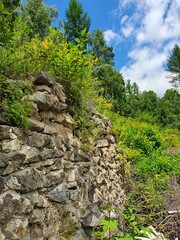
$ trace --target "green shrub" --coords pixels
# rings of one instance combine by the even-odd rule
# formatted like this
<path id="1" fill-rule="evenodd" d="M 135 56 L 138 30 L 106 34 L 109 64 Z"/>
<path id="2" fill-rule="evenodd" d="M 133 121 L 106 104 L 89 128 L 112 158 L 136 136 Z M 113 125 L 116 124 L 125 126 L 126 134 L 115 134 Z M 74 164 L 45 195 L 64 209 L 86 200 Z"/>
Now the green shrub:
<path id="1" fill-rule="evenodd" d="M 0 107 L 4 116 L 5 116 L 14 124 L 18 126 L 22 126 L 27 127 L 29 124 L 28 116 L 30 116 L 32 110 L 32 105 L 30 101 L 26 98 L 24 97 L 28 94 L 29 90 L 25 90 L 23 84 L 17 81 L 5 79 L 3 76 L 0 76 Z"/>

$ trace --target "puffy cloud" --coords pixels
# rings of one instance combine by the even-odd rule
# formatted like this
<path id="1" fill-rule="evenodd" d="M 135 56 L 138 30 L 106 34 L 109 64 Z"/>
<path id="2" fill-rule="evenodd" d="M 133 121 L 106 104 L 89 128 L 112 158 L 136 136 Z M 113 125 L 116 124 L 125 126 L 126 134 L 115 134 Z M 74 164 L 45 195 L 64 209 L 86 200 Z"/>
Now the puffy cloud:
<path id="1" fill-rule="evenodd" d="M 121 30 L 126 38 L 129 37 L 130 37 L 134 30 L 133 26 L 129 25 L 125 26 L 127 27 L 122 28 L 122 30 Z"/>
<path id="2" fill-rule="evenodd" d="M 128 54 L 131 60 L 128 65 L 123 67 L 121 70 L 122 75 L 127 79 L 129 79 L 135 82 L 139 85 L 141 91 L 147 90 L 151 90 L 156 91 L 158 95 L 162 95 L 165 91 L 167 88 L 171 88 L 166 78 L 166 73 L 162 66 L 163 64 L 166 60 L 167 56 L 167 52 L 159 52 L 156 50 L 151 49 L 151 47 L 145 47 L 140 49 L 136 49 L 132 51 Z"/>
<path id="3" fill-rule="evenodd" d="M 120 0 L 119 7 L 119 12 L 121 24 L 121 31 L 125 38 L 126 45 L 128 41 L 130 47 L 128 52 L 129 62 L 120 70 L 125 79 L 129 79 L 138 83 L 140 90 L 153 90 L 160 95 L 164 93 L 166 89 L 171 87 L 166 77 L 167 73 L 164 68 L 166 60 L 175 43 L 180 43 L 180 0 L 146 0 L 142 1 L 138 0 Z M 128 12 L 128 18 L 123 18 L 123 12 Z"/>
<path id="4" fill-rule="evenodd" d="M 107 43 L 108 43 L 114 42 L 116 44 L 121 42 L 122 40 L 123 39 L 119 36 L 121 35 L 119 35 L 112 30 L 107 30 L 102 34 L 104 34 L 104 38 Z"/>

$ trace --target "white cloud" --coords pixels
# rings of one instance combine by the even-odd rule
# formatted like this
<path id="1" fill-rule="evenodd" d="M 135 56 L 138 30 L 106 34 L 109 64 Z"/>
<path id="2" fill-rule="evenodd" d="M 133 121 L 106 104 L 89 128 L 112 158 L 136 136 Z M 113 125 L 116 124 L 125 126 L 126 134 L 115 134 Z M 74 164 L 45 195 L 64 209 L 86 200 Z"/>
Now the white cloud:
<path id="1" fill-rule="evenodd" d="M 122 39 L 121 36 L 116 33 L 112 30 L 107 30 L 102 34 L 104 34 L 104 38 L 105 40 L 108 44 L 112 42 L 116 43 L 114 44 L 120 43 Z"/>
<path id="2" fill-rule="evenodd" d="M 129 61 L 121 70 L 121 72 L 125 79 L 129 79 L 133 82 L 137 82 L 141 90 L 153 90 L 160 95 L 164 93 L 166 89 L 171 87 L 166 77 L 167 73 L 164 69 L 164 65 L 168 56 L 174 45 L 180 41 L 180 0 L 143 0 L 145 1 L 137 0 L 120 0 L 119 6 L 120 22 L 122 20 L 121 31 L 125 38 L 126 44 L 129 40 L 130 48 L 127 54 Z M 128 10 L 128 18 L 122 21 L 124 15 Z"/>
<path id="3" fill-rule="evenodd" d="M 128 15 L 124 15 L 121 19 L 120 23 L 121 22 L 122 25 L 128 18 Z"/>
<path id="4" fill-rule="evenodd" d="M 139 86 L 141 91 L 148 90 L 152 90 L 158 93 L 158 95 L 162 95 L 165 91 L 167 88 L 171 88 L 166 78 L 166 73 L 162 67 L 162 65 L 166 60 L 167 56 L 167 52 L 157 52 L 156 50 L 152 50 L 151 47 L 143 47 L 145 48 L 137 49 L 132 51 L 128 54 L 131 59 L 131 61 L 128 66 L 124 66 L 121 70 L 121 72 L 125 78 L 137 83 Z"/>
<path id="5" fill-rule="evenodd" d="M 122 32 L 126 38 L 130 36 L 132 35 L 130 34 L 132 34 L 134 30 L 133 26 L 129 25 L 128 25 L 120 30 L 122 31 Z"/>

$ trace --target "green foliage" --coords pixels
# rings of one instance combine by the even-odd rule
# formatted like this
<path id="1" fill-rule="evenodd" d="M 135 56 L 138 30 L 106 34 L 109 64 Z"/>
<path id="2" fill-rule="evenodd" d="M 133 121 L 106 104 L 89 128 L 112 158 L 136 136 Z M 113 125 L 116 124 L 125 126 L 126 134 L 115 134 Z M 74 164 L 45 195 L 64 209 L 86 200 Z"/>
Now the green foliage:
<path id="1" fill-rule="evenodd" d="M 94 57 L 90 54 L 84 54 L 83 46 L 84 42 L 80 40 L 79 44 L 75 45 L 70 42 L 65 42 L 62 33 L 57 30 L 50 28 L 48 36 L 43 40 L 37 36 L 30 39 L 28 36 L 29 30 L 26 24 L 23 22 L 21 17 L 16 19 L 14 26 L 14 37 L 9 45 L 0 49 L 2 60 L 0 61 L 1 73 L 5 76 L 9 76 L 14 79 L 27 79 L 37 72 L 42 70 L 53 76 L 56 81 L 63 85 L 67 98 L 67 102 L 70 107 L 70 113 L 76 118 L 76 126 L 77 132 L 83 132 L 83 136 L 88 136 L 92 127 L 89 120 L 89 115 L 87 112 L 92 108 L 94 99 L 96 98 L 96 94 L 94 86 L 95 84 L 95 78 L 92 77 L 93 66 L 95 62 Z M 83 31 L 81 35 L 85 34 Z M 84 135 L 87 131 L 87 135 Z"/>
<path id="2" fill-rule="evenodd" d="M 180 95 L 177 91 L 172 89 L 168 89 L 165 93 L 163 97 L 159 100 L 157 108 L 157 115 L 156 113 L 158 123 L 163 126 L 173 127 L 176 128 L 180 129 Z"/>
<path id="3" fill-rule="evenodd" d="M 8 11 L 5 7 L 2 1 L 2 0 L 0 2 L 0 41 L 1 45 L 5 45 L 8 42 L 12 35 L 10 27 L 10 23 L 12 18 L 10 12 L 8 12 Z"/>
<path id="4" fill-rule="evenodd" d="M 11 16 L 11 22 L 10 20 L 11 26 L 12 27 L 12 24 L 15 20 L 18 15 L 19 8 L 20 4 L 20 0 L 3 0 L 3 3 L 8 12 L 10 12 Z M 12 30 L 12 28 L 10 29 Z"/>
<path id="5" fill-rule="evenodd" d="M 121 114 L 126 117 L 131 117 L 135 118 L 139 121 L 144 122 L 155 124 L 158 124 L 163 127 L 167 126 L 172 128 L 176 128 L 180 129 L 180 95 L 177 91 L 172 89 L 168 89 L 165 93 L 163 97 L 159 98 L 156 93 L 152 91 L 148 91 L 140 92 L 136 83 L 131 84 L 128 79 L 125 86 L 125 93 L 124 110 Z"/>
<path id="6" fill-rule="evenodd" d="M 49 28 L 55 17 L 57 17 L 58 13 L 56 9 L 54 7 L 48 6 L 45 5 L 43 0 L 28 0 L 27 3 L 28 4 L 22 4 L 21 9 L 22 7 L 22 14 L 23 20 L 27 25 L 31 31 L 30 31 L 29 35 L 31 38 L 35 36 L 36 34 L 40 36 L 43 39 L 49 32 Z"/>
<path id="7" fill-rule="evenodd" d="M 170 77 L 170 83 L 177 89 L 179 89 L 180 85 L 180 48 L 176 43 L 172 51 L 170 56 L 168 57 L 167 62 L 167 71 L 169 71 L 172 75 Z"/>
<path id="8" fill-rule="evenodd" d="M 97 66 L 101 65 L 106 64 L 113 66 L 114 65 L 113 60 L 114 56 L 115 56 L 113 52 L 113 48 L 108 46 L 107 45 L 105 40 L 104 39 L 103 33 L 100 29 L 96 29 L 90 36 L 90 44 L 91 48 L 90 51 L 94 56 L 98 58 Z"/>
<path id="9" fill-rule="evenodd" d="M 124 112 L 124 104 L 125 92 L 124 81 L 121 75 L 117 71 L 113 69 L 111 65 L 103 65 L 95 67 L 93 75 L 99 80 L 99 95 L 103 96 L 105 99 L 111 103 L 112 103 L 112 109 L 117 112 L 122 113 Z"/>
<path id="10" fill-rule="evenodd" d="M 27 98 L 23 97 L 26 96 L 29 91 L 25 89 L 24 88 L 24 87 L 20 82 L 6 79 L 2 76 L 0 76 L 0 107 L 4 115 L 14 124 L 18 126 L 22 126 L 27 127 L 29 124 L 28 116 L 31 114 L 32 105 L 31 104 Z"/>
<path id="11" fill-rule="evenodd" d="M 116 218 L 108 218 L 104 220 L 101 220 L 99 224 L 99 229 L 96 231 L 92 232 L 92 236 L 96 237 L 97 239 L 108 240 L 134 240 L 141 237 L 145 238 L 150 239 L 149 235 L 155 235 L 152 229 L 138 225 L 138 223 L 134 214 L 133 213 L 132 209 L 128 208 L 127 207 L 126 212 L 122 213 L 120 213 L 120 216 Z M 119 220 L 122 220 L 122 218 L 125 223 L 127 227 L 127 231 L 122 231 L 120 230 L 121 226 L 119 226 Z M 116 211 L 118 210 L 117 208 Z"/>
<path id="12" fill-rule="evenodd" d="M 64 24 L 65 35 L 66 35 L 68 40 L 72 42 L 73 44 L 77 44 L 76 39 L 81 39 L 81 34 L 84 29 L 86 32 L 86 34 L 89 30 L 91 24 L 91 20 L 87 13 L 88 12 L 84 12 L 82 5 L 78 0 L 70 0 L 68 8 L 66 11 L 66 17 L 67 21 Z"/>
<path id="13" fill-rule="evenodd" d="M 130 84 L 132 83 L 128 80 L 125 85 L 125 107 L 124 114 L 122 115 L 129 117 L 134 117 L 138 116 L 140 110 L 139 107 L 139 102 L 140 94 L 138 86 L 136 83 Z"/>
<path id="14" fill-rule="evenodd" d="M 164 212 L 167 202 L 164 196 L 168 194 L 170 190 L 169 187 L 171 179 L 179 179 L 180 165 L 180 155 L 179 151 L 180 143 L 180 135 L 178 129 L 163 129 L 157 125 L 144 122 L 140 122 L 134 119 L 129 119 L 122 117 L 106 108 L 103 113 L 110 118 L 112 125 L 112 131 L 113 133 L 119 141 L 119 148 L 118 146 L 120 164 L 122 164 L 124 168 L 124 181 L 128 192 L 129 192 L 126 204 L 126 208 L 133 207 L 138 225 L 155 225 L 162 220 Z"/>

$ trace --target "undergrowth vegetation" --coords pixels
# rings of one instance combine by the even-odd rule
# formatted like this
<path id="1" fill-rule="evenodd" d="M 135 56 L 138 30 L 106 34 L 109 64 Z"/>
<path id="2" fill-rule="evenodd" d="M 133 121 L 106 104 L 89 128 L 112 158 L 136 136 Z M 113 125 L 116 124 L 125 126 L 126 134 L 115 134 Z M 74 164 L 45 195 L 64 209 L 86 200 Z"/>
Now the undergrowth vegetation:
<path id="1" fill-rule="evenodd" d="M 120 164 L 124 164 L 125 174 L 124 179 L 127 190 L 128 197 L 125 204 L 126 209 L 131 208 L 134 215 L 139 226 L 151 225 L 157 228 L 159 225 L 159 229 L 169 238 L 173 231 L 166 232 L 166 226 L 160 224 L 168 210 L 169 210 L 174 206 L 169 206 L 169 200 L 176 202 L 177 205 L 179 200 L 175 196 L 176 189 L 171 186 L 171 181 L 179 181 L 180 177 L 180 135 L 178 129 L 173 129 L 163 128 L 158 125 L 126 118 L 122 117 L 106 108 L 99 110 L 111 119 L 113 134 L 117 137 L 119 144 L 118 148 Z"/>

